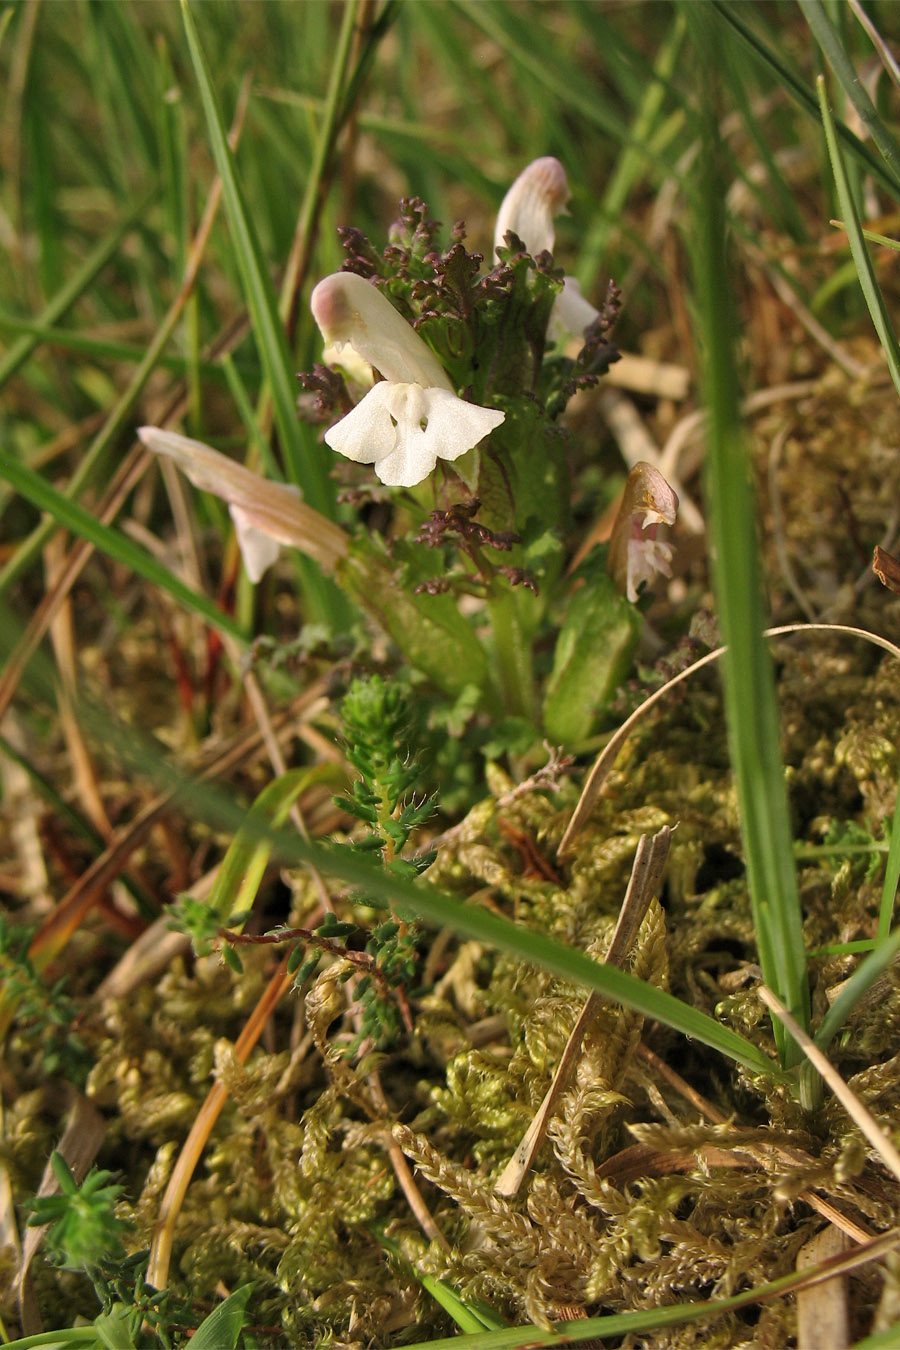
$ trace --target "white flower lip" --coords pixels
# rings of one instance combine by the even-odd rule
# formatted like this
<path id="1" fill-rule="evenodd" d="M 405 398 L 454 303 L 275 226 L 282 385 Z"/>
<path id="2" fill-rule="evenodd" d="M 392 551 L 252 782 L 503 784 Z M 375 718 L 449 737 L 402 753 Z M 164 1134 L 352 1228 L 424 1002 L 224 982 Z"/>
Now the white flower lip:
<path id="1" fill-rule="evenodd" d="M 248 576 L 255 583 L 275 560 L 281 546 L 296 547 L 329 571 L 348 553 L 348 538 L 340 527 L 302 501 L 296 486 L 270 481 L 199 441 L 161 428 L 145 426 L 138 429 L 139 438 L 149 450 L 172 458 L 197 488 L 213 493 L 228 502 Z"/>
<path id="2" fill-rule="evenodd" d="M 505 420 L 505 413 L 459 399 L 442 367 L 423 341 L 382 294 L 364 279 L 351 273 L 336 273 L 324 279 L 313 289 L 311 309 L 326 342 L 339 349 L 345 344 L 386 378 L 374 386 L 354 409 L 325 433 L 325 441 L 331 449 L 356 462 L 372 464 L 379 479 L 387 485 L 413 487 L 433 473 L 438 459 L 453 461 L 465 454 Z"/>
<path id="3" fill-rule="evenodd" d="M 376 385 L 355 408 L 325 434 L 325 442 L 335 451 L 356 462 L 372 463 L 380 480 L 390 486 L 413 486 L 422 481 L 434 470 L 438 458 L 453 461 L 468 451 L 504 420 L 503 412 L 468 403 L 444 388 L 424 388 L 416 384 L 383 382 Z"/>

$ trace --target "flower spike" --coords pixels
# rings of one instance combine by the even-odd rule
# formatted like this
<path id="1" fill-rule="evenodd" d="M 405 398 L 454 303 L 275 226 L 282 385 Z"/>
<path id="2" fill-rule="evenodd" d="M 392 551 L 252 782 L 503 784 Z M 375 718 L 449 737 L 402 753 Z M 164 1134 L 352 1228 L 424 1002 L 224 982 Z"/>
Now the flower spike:
<path id="1" fill-rule="evenodd" d="M 387 485 L 414 487 L 434 470 L 438 458 L 456 461 L 504 421 L 504 412 L 460 400 L 434 354 L 385 297 L 363 278 L 353 273 L 336 273 L 319 282 L 311 296 L 311 310 L 327 344 L 339 351 L 346 345 L 384 376 L 349 414 L 327 431 L 324 439 L 331 449 L 356 462 L 373 464 L 378 478 Z"/>

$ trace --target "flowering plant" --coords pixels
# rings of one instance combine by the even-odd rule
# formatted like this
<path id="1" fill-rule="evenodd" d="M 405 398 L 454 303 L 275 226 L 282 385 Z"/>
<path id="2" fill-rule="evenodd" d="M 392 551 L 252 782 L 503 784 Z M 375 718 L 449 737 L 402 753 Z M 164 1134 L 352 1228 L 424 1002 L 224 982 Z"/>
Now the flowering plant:
<path id="1" fill-rule="evenodd" d="M 572 545 L 573 442 L 560 420 L 571 394 L 596 382 L 618 356 L 610 340 L 621 300 L 613 282 L 596 310 L 553 262 L 553 221 L 570 195 L 562 165 L 547 156 L 528 166 L 509 191 L 498 216 L 493 266 L 466 248 L 463 224 L 454 225 L 446 250 L 421 200 L 406 199 L 383 252 L 353 227 L 339 231 L 346 255 L 342 270 L 318 282 L 310 301 L 329 359 L 301 377 L 306 412 L 327 423 L 324 442 L 345 459 L 367 467 L 363 483 L 377 479 L 393 492 L 389 526 L 375 534 L 348 518 L 341 526 L 309 508 L 289 486 L 267 482 L 199 443 L 152 427 L 140 432 L 150 449 L 173 457 L 197 485 L 228 500 L 250 577 L 257 581 L 283 545 L 298 547 L 324 567 L 399 649 L 400 656 L 448 697 L 514 722 L 520 745 L 541 736 L 570 747 L 586 739 L 627 668 L 640 627 L 638 588 L 669 564 L 669 546 L 655 537 L 659 524 L 672 524 L 678 500 L 656 470 L 645 464 L 632 469 L 608 550 L 593 554 L 567 575 Z M 570 357 L 560 344 L 565 332 L 580 337 L 578 353 Z M 358 500 L 359 470 L 341 471 Z M 369 385 L 356 402 L 352 386 Z"/>

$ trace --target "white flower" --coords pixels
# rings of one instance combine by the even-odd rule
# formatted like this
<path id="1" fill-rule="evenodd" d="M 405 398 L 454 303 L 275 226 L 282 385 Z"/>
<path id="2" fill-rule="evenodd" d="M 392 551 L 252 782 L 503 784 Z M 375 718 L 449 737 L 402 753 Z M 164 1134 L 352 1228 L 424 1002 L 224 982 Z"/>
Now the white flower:
<path id="1" fill-rule="evenodd" d="M 658 525 L 662 524 L 671 526 L 677 517 L 678 496 L 655 467 L 644 461 L 638 461 L 630 471 L 610 538 L 607 568 L 619 590 L 624 592 L 631 602 L 636 602 L 642 583 L 652 581 L 658 572 L 671 577 L 672 545 L 657 538 Z"/>
<path id="2" fill-rule="evenodd" d="M 155 427 L 145 426 L 138 429 L 140 440 L 150 451 L 173 458 L 198 489 L 211 492 L 228 502 L 247 573 L 253 582 L 258 582 L 267 568 L 275 561 L 281 546 L 291 546 L 299 549 L 330 571 L 348 551 L 348 538 L 340 527 L 303 502 L 296 486 L 270 481 L 196 440 Z"/>
<path id="3" fill-rule="evenodd" d="M 553 217 L 565 212 L 570 193 L 565 172 L 560 162 L 553 157 L 547 156 L 533 161 L 517 178 L 503 200 L 496 222 L 494 242 L 495 250 L 505 244 L 507 232 L 512 231 L 520 238 L 533 257 L 544 251 L 552 252 L 555 240 Z M 582 334 L 598 316 L 598 312 L 585 298 L 576 279 L 566 276 L 563 290 L 554 304 L 548 331 L 551 338 L 557 340 L 568 334 Z"/>
<path id="4" fill-rule="evenodd" d="M 356 462 L 371 463 L 381 481 L 392 486 L 415 486 L 434 470 L 437 459 L 457 460 L 505 420 L 503 412 L 460 400 L 435 356 L 385 297 L 366 280 L 352 273 L 335 273 L 317 284 L 311 298 L 312 312 L 326 342 L 339 353 L 346 343 L 357 356 L 379 371 L 385 380 L 376 384 L 350 413 L 326 432 L 325 439 L 330 448 Z"/>

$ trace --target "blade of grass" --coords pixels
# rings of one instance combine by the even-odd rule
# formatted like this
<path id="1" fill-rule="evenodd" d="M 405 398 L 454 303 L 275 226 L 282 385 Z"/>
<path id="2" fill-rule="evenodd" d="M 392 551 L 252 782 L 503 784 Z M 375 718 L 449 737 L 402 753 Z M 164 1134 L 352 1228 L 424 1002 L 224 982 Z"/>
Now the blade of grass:
<path id="1" fill-rule="evenodd" d="M 186 780 L 181 770 L 163 760 L 153 742 L 140 739 L 134 728 L 122 729 L 111 723 L 108 709 L 94 713 L 82 702 L 78 710 L 86 725 L 96 725 L 109 749 L 114 745 L 128 771 L 151 775 L 161 788 L 189 798 L 194 815 L 224 830 L 244 829 L 244 839 L 267 839 L 280 862 L 310 864 L 324 875 L 335 876 L 436 928 L 446 927 L 544 968 L 658 1021 L 715 1049 L 758 1073 L 779 1079 L 778 1065 L 746 1038 L 693 1007 L 623 971 L 600 964 L 583 953 L 480 907 L 468 905 L 426 883 L 411 882 L 376 866 L 366 857 L 297 837 L 296 833 L 276 830 L 248 816 L 233 800 L 206 783 Z"/>
<path id="2" fill-rule="evenodd" d="M 177 294 L 144 356 L 122 395 L 111 410 L 101 429 L 88 448 L 66 487 L 66 495 L 72 499 L 90 481 L 102 463 L 104 457 L 130 419 L 132 411 L 166 346 L 193 291 L 218 208 L 222 192 L 221 180 L 217 180 L 209 194 L 203 216 L 190 249 L 187 268 Z M 52 518 L 47 518 L 24 540 L 8 563 L 0 571 L 0 597 L 32 565 L 56 526 Z M 241 109 L 230 134 L 236 143 L 240 134 L 243 113 Z"/>
<path id="3" fill-rule="evenodd" d="M 894 178 L 894 197 L 900 192 L 900 146 L 881 119 L 867 91 L 859 78 L 840 36 L 828 17 L 820 0 L 799 0 L 799 5 L 817 41 L 840 84 L 882 155 Z"/>
<path id="4" fill-rule="evenodd" d="M 155 187 L 140 197 L 135 205 L 116 226 L 92 251 L 73 275 L 47 304 L 34 322 L 41 329 L 52 328 L 58 321 L 90 287 L 100 273 L 121 248 L 124 240 L 144 214 L 156 190 Z M 25 362 L 41 340 L 38 335 L 28 332 L 12 345 L 0 362 L 0 390 Z"/>
<path id="5" fill-rule="evenodd" d="M 900 1241 L 900 1230 L 893 1229 L 868 1243 L 818 1267 L 794 1272 L 724 1299 L 706 1300 L 557 1323 L 549 1330 L 532 1325 L 418 1343 L 408 1346 L 406 1350 L 530 1350 L 537 1347 L 560 1347 L 614 1337 L 640 1336 L 659 1329 L 694 1323 L 793 1292 L 875 1260 L 894 1249 Z"/>
<path id="6" fill-rule="evenodd" d="M 898 790 L 894 813 L 891 825 L 890 840 L 884 875 L 877 933 L 878 942 L 886 940 L 890 931 L 900 877 L 900 790 Z"/>
<path id="7" fill-rule="evenodd" d="M 75 709 L 87 733 L 101 741 L 105 754 L 118 756 L 123 773 L 152 780 L 160 792 L 139 819 L 155 819 L 153 812 L 185 802 L 194 819 L 235 835 L 239 830 L 248 848 L 254 840 L 271 847 L 273 859 L 283 864 L 312 865 L 321 875 L 336 877 L 433 928 L 447 928 L 544 969 L 701 1042 L 759 1075 L 777 1082 L 785 1077 L 775 1061 L 748 1039 L 694 1007 L 624 971 L 599 963 L 584 953 L 489 910 L 463 902 L 422 880 L 413 881 L 388 871 L 366 856 L 300 837 L 295 829 L 277 830 L 242 807 L 232 792 L 218 789 L 209 780 L 212 767 L 200 777 L 187 775 L 183 767 L 172 763 L 160 743 L 137 728 L 120 723 L 107 702 L 91 702 L 82 694 Z M 118 853 L 122 839 L 117 835 L 103 855 L 71 890 L 66 912 L 80 914 L 83 893 Z M 56 672 L 46 657 L 38 651 L 31 672 L 35 696 L 51 701 Z M 58 948 L 43 942 L 44 965 Z M 214 772 L 223 772 L 226 758 L 219 757 Z M 43 927 L 56 932 L 53 915 Z M 134 834 L 135 821 L 124 833 Z"/>
<path id="8" fill-rule="evenodd" d="M 792 69 L 761 39 L 744 22 L 742 17 L 745 7 L 727 3 L 723 0 L 711 0 L 712 7 L 718 17 L 730 25 L 773 78 L 775 86 L 786 91 L 798 104 L 816 119 L 819 113 L 815 95 L 799 80 Z M 896 195 L 897 183 L 880 158 L 869 149 L 843 122 L 837 123 L 837 134 L 864 169 L 871 174 L 892 197 Z"/>
<path id="9" fill-rule="evenodd" d="M 828 1010 L 814 1038 L 817 1047 L 825 1052 L 836 1034 L 847 1020 L 857 1005 L 876 981 L 891 965 L 900 951 L 900 928 L 897 928 L 864 959 L 843 987 L 840 993 Z"/>
<path id="10" fill-rule="evenodd" d="M 388 1237 L 382 1228 L 372 1226 L 371 1230 L 378 1243 L 390 1254 L 392 1258 L 406 1268 L 422 1286 L 454 1320 L 461 1331 L 468 1332 L 501 1329 L 509 1324 L 487 1305 L 468 1302 L 462 1298 L 450 1284 L 420 1271 L 404 1258 L 399 1244 Z"/>
<path id="11" fill-rule="evenodd" d="M 136 364 L 146 356 L 146 346 L 115 339 L 95 338 L 74 329 L 44 326 L 41 322 L 22 319 L 0 312 L 0 334 L 24 335 L 34 339 L 36 343 L 83 355 L 97 361 L 106 360 Z M 188 358 L 176 353 L 160 355 L 157 366 L 183 377 L 190 368 Z M 222 380 L 221 364 L 217 361 L 202 360 L 198 369 L 207 378 Z"/>
<path id="12" fill-rule="evenodd" d="M 611 231 L 645 165 L 645 145 L 651 141 L 663 108 L 666 92 L 683 46 L 686 27 L 680 11 L 675 10 L 670 31 L 657 54 L 652 80 L 647 84 L 634 118 L 631 141 L 623 148 L 606 188 L 596 223 L 590 230 L 582 248 L 577 274 L 582 286 L 589 287 L 594 282 Z"/>
<path id="13" fill-rule="evenodd" d="M 704 358 L 705 398 L 708 409 L 707 489 L 710 509 L 714 584 L 724 644 L 723 681 L 730 750 L 736 780 L 751 902 L 761 964 L 767 985 L 777 981 L 777 992 L 801 1026 L 808 1028 L 810 1011 L 801 915 L 780 744 L 780 726 L 771 660 L 763 635 L 765 624 L 748 458 L 740 423 L 740 400 L 735 352 L 737 329 L 732 307 L 724 212 L 725 185 L 719 175 L 717 97 L 713 73 L 719 69 L 719 31 L 707 7 L 684 7 L 694 35 L 703 90 L 702 137 L 697 189 L 692 195 L 695 285 Z M 802 1054 L 789 1036 L 774 1023 L 783 1064 L 788 1067 L 801 1062 Z"/>
<path id="14" fill-rule="evenodd" d="M 251 214 L 244 199 L 233 154 L 230 147 L 210 74 L 190 7 L 182 0 L 182 15 L 214 158 L 223 186 L 223 197 L 241 280 L 263 369 L 271 392 L 275 418 L 287 463 L 297 471 L 297 483 L 309 504 L 333 519 L 335 509 L 335 493 L 328 475 L 330 460 L 322 453 L 309 457 L 301 438 L 296 406 L 296 374 Z"/>
<path id="15" fill-rule="evenodd" d="M 243 644 L 247 642 L 247 635 L 233 619 L 222 611 L 206 596 L 194 591 L 122 533 L 102 523 L 78 502 L 74 501 L 45 481 L 41 476 L 11 458 L 0 456 L 0 474 L 24 497 L 39 509 L 50 513 L 50 530 L 61 525 L 82 537 L 113 559 L 123 563 L 152 584 L 157 585 L 207 620 L 215 627 L 228 633 Z"/>
<path id="16" fill-rule="evenodd" d="M 235 162 L 193 16 L 186 0 L 182 0 L 182 15 L 214 157 L 223 188 L 224 202 L 245 297 L 287 466 L 308 503 L 333 520 L 336 511 L 335 490 L 329 476 L 330 456 L 319 444 L 309 444 L 301 429 L 296 407 L 296 372 L 252 219 L 243 196 Z M 312 616 L 326 622 L 331 629 L 339 628 L 346 613 L 346 602 L 311 560 L 305 558 L 300 565 L 304 594 Z"/>
<path id="17" fill-rule="evenodd" d="M 861 232 L 864 239 L 887 247 L 895 251 L 900 251 L 900 240 L 877 233 L 868 229 L 862 228 Z M 838 220 L 832 220 L 830 223 L 837 228 L 846 230 L 845 222 Z"/>
<path id="18" fill-rule="evenodd" d="M 900 395 L 900 348 L 867 250 L 857 209 L 846 175 L 845 168 L 837 139 L 836 126 L 828 101 L 824 78 L 820 76 L 817 82 L 820 112 L 844 225 L 860 285 L 875 328 L 885 354 L 893 383 Z"/>
<path id="19" fill-rule="evenodd" d="M 340 32 L 331 65 L 322 118 L 313 150 L 313 158 L 305 190 L 294 242 L 279 300 L 279 313 L 282 322 L 292 331 L 296 321 L 296 297 L 305 280 L 315 243 L 322 202 L 330 174 L 337 135 L 353 107 L 344 98 L 353 39 L 361 18 L 361 0 L 345 0 Z"/>

